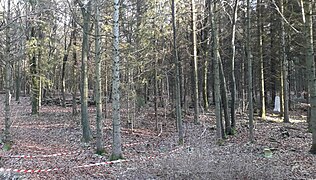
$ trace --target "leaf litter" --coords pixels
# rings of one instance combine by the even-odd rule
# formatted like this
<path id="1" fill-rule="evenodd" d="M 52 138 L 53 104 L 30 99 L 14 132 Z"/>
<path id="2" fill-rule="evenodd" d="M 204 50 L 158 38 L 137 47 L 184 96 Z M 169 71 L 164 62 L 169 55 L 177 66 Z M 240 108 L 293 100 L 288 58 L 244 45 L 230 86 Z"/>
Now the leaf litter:
<path id="1" fill-rule="evenodd" d="M 125 127 L 127 114 L 122 116 L 122 144 L 129 144 L 134 143 L 135 145 L 123 147 L 123 152 L 126 162 L 111 164 L 105 164 L 111 155 L 112 131 L 111 119 L 105 119 L 103 132 L 106 153 L 102 156 L 95 154 L 95 138 L 88 145 L 81 142 L 81 135 L 80 116 L 72 117 L 70 108 L 64 108 L 56 106 L 42 106 L 39 117 L 30 115 L 30 106 L 27 98 L 23 98 L 20 104 L 13 102 L 11 119 L 12 123 L 11 132 L 14 143 L 9 151 L 1 150 L 0 168 L 7 171 L 0 172 L 1 179 L 140 179 L 316 179 L 316 157 L 308 152 L 311 144 L 311 134 L 307 132 L 306 111 L 291 111 L 292 123 L 282 123 L 272 120 L 266 121 L 256 120 L 255 127 L 255 143 L 248 143 L 248 136 L 247 117 L 238 114 L 237 134 L 233 136 L 228 136 L 221 145 L 216 144 L 215 131 L 215 118 L 213 112 L 205 113 L 200 116 L 200 124 L 194 126 L 192 112 L 184 117 L 184 124 L 185 142 L 183 146 L 178 146 L 178 136 L 176 130 L 174 118 L 164 115 L 164 108 L 159 109 L 158 119 L 162 129 L 158 132 L 154 131 L 155 123 L 152 108 L 143 108 L 136 117 L 134 130 Z M 93 137 L 95 137 L 95 112 L 90 106 L 89 115 Z M 59 168 L 55 171 L 32 173 L 21 173 L 13 172 L 13 169 L 26 170 L 45 170 Z M 4 129 L 4 115 L 2 106 L 0 112 L 1 128 Z M 263 151 L 267 148 L 273 153 L 271 158 L 264 157 Z M 15 155 L 31 155 L 35 158 L 8 158 Z M 56 156 L 46 157 L 54 154 L 61 154 Z"/>

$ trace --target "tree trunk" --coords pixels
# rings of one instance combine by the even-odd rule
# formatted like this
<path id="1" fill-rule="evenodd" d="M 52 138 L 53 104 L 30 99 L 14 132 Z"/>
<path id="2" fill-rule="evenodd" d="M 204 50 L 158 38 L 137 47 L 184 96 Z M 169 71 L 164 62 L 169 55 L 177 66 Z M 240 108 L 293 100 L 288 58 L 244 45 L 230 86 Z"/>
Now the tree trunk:
<path id="1" fill-rule="evenodd" d="M 247 38 L 246 43 L 246 50 L 248 65 L 248 101 L 249 105 L 248 109 L 249 117 L 249 138 L 250 142 L 253 142 L 254 140 L 254 134 L 253 129 L 254 131 L 253 118 L 253 95 L 252 74 L 252 54 L 250 46 L 250 38 L 251 40 L 250 31 L 251 24 L 250 19 L 250 0 L 247 0 L 247 15 L 246 38 Z"/>
<path id="2" fill-rule="evenodd" d="M 310 151 L 312 154 L 316 154 L 316 86 L 315 65 L 314 57 L 313 36 L 313 22 L 312 15 L 313 11 L 312 10 L 312 6 L 314 2 L 313 0 L 309 0 L 308 5 L 306 13 L 306 43 L 307 49 L 306 62 L 307 68 L 309 73 L 308 74 L 310 99 L 311 112 L 310 117 L 310 128 L 312 132 L 312 145 Z"/>
<path id="3" fill-rule="evenodd" d="M 215 101 L 215 105 L 216 125 L 216 136 L 217 140 L 221 140 L 222 138 L 222 134 L 221 115 L 221 104 L 220 85 L 220 78 L 219 59 L 219 44 L 217 22 L 218 11 L 217 8 L 217 1 L 213 1 L 213 9 L 212 7 L 210 13 L 212 28 L 213 45 L 214 67 L 214 81 Z"/>
<path id="4" fill-rule="evenodd" d="M 120 73 L 119 40 L 120 33 L 119 28 L 119 12 L 120 4 L 119 0 L 114 0 L 114 4 L 113 25 L 113 64 L 112 79 L 113 77 L 112 84 L 113 82 L 112 89 L 112 96 L 113 100 L 112 105 L 113 137 L 113 147 L 112 151 L 111 160 L 114 160 L 121 159 L 123 155 L 122 154 L 121 144 L 122 145 L 121 139 L 121 135 L 120 104 Z"/>
<path id="5" fill-rule="evenodd" d="M 231 42 L 232 50 L 231 69 L 231 125 L 234 130 L 236 129 L 236 91 L 236 87 L 235 70 L 235 60 L 236 48 L 235 43 L 236 25 L 238 13 L 238 6 L 239 0 L 235 0 L 234 11 L 232 29 L 232 38 Z"/>
<path id="6" fill-rule="evenodd" d="M 218 51 L 218 58 L 219 68 L 220 74 L 219 72 L 220 79 L 221 97 L 222 105 L 224 113 L 225 127 L 225 134 L 230 135 L 232 134 L 231 127 L 231 123 L 228 110 L 228 104 L 227 91 L 226 78 L 225 80 L 224 69 L 222 63 L 221 57 L 220 56 Z"/>
<path id="7" fill-rule="evenodd" d="M 83 18 L 83 28 L 82 47 L 81 68 L 81 123 L 83 131 L 83 140 L 86 144 L 87 143 L 89 142 L 91 138 L 90 125 L 88 115 L 88 101 L 87 103 L 88 97 L 88 74 L 87 65 L 89 49 L 89 35 L 88 37 L 90 23 L 91 9 L 91 1 L 90 1 L 85 5 L 80 4 Z"/>
<path id="8" fill-rule="evenodd" d="M 95 83 L 96 93 L 95 97 L 96 105 L 96 130 L 97 136 L 96 143 L 97 153 L 100 154 L 104 153 L 103 132 L 103 124 L 102 105 L 102 86 L 101 81 L 102 83 L 101 76 L 101 67 L 102 61 L 100 57 L 101 50 L 100 43 L 100 32 L 99 23 L 100 19 L 99 8 L 99 0 L 95 0 L 95 51 L 95 67 L 96 65 L 95 74 Z"/>
<path id="9" fill-rule="evenodd" d="M 77 58 L 77 49 L 76 51 L 77 45 L 77 28 L 76 21 L 75 23 L 73 19 L 72 21 L 73 33 L 73 47 L 72 52 L 73 60 L 72 77 L 73 81 L 72 86 L 72 115 L 75 116 L 78 114 L 77 107 L 77 88 L 78 90 L 77 83 L 78 83 L 77 72 L 78 65 Z"/>
<path id="10" fill-rule="evenodd" d="M 7 143 L 11 141 L 10 127 L 11 125 L 11 110 L 10 106 L 11 102 L 11 86 L 10 88 L 11 80 L 11 64 L 10 49 L 11 49 L 10 45 L 11 41 L 10 34 L 10 26 L 8 25 L 6 28 L 6 33 L 5 31 L 6 37 L 5 42 L 5 55 L 6 59 L 5 66 L 5 108 L 4 106 L 5 114 L 5 121 L 4 138 L 4 142 Z M 11 5 L 11 0 L 8 0 L 7 3 L 7 23 L 9 24 L 11 19 L 11 12 L 10 7 L 11 9 L 10 3 Z"/>
<path id="11" fill-rule="evenodd" d="M 69 43 L 67 47 L 67 43 L 66 28 L 66 23 L 64 23 L 64 31 L 65 35 L 64 44 L 64 53 L 62 65 L 61 84 L 62 100 L 62 107 L 66 107 L 66 103 L 65 105 L 66 100 L 65 93 L 66 88 L 65 86 L 66 84 L 65 79 L 65 75 L 66 67 L 70 50 L 71 49 L 72 41 L 74 35 L 73 31 L 70 37 Z"/>
<path id="12" fill-rule="evenodd" d="M 261 6 L 262 0 L 257 0 L 257 18 L 258 42 L 259 56 L 260 70 L 260 104 L 261 102 L 260 109 L 260 117 L 264 120 L 266 119 L 266 115 L 265 100 L 265 86 L 264 71 L 263 52 L 263 32 L 262 13 L 262 4 Z"/>
<path id="13" fill-rule="evenodd" d="M 283 94 L 282 92 L 283 98 L 283 113 L 284 120 L 282 120 L 286 123 L 289 123 L 289 101 L 288 86 L 289 88 L 288 79 L 288 63 L 286 51 L 285 32 L 284 21 L 282 17 L 281 22 L 281 38 L 282 56 L 282 72 L 283 90 L 282 88 Z M 283 0 L 280 0 L 281 3 L 280 4 L 281 13 L 284 14 L 284 7 Z"/>
<path id="14" fill-rule="evenodd" d="M 191 0 L 192 26 L 192 42 L 193 60 L 193 69 L 192 67 L 193 74 L 193 83 L 194 83 L 192 91 L 193 91 L 194 103 L 194 123 L 197 124 L 198 124 L 199 120 L 199 98 L 198 79 L 198 72 L 197 47 L 196 27 L 196 20 L 195 0 Z"/>
<path id="15" fill-rule="evenodd" d="M 21 84 L 21 61 L 20 58 L 17 62 L 16 66 L 15 75 L 16 82 L 15 83 L 15 101 L 19 102 L 20 100 Z"/>
<path id="16" fill-rule="evenodd" d="M 179 136 L 179 144 L 183 144 L 184 142 L 183 136 L 182 117 L 181 103 L 180 76 L 180 64 L 178 54 L 177 45 L 177 41 L 176 37 L 177 33 L 176 28 L 176 9 L 175 0 L 172 0 L 172 6 L 171 4 L 172 13 L 172 17 L 173 37 L 173 56 L 175 64 L 175 85 L 176 83 L 175 90 L 175 101 L 177 124 Z"/>
<path id="17" fill-rule="evenodd" d="M 37 115 L 39 111 L 39 86 L 38 73 L 37 68 L 38 70 L 37 64 L 38 66 L 38 61 L 36 55 L 36 54 L 33 49 L 33 51 L 31 57 L 31 62 L 30 60 L 31 66 L 30 64 L 31 82 L 31 86 L 32 110 L 32 115 Z M 37 38 L 35 36 L 35 29 L 34 25 L 32 25 L 31 30 L 31 39 L 33 38 Z"/>

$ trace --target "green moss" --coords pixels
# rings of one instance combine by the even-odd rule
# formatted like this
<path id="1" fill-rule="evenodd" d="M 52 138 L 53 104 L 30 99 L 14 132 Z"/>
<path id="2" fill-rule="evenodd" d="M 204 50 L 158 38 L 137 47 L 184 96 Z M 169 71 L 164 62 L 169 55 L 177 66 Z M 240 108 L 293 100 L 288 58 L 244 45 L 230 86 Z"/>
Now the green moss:
<path id="1" fill-rule="evenodd" d="M 231 134 L 229 135 L 236 135 L 237 133 L 237 132 L 236 128 L 232 128 L 231 130 Z"/>
<path id="2" fill-rule="evenodd" d="M 5 143 L 2 149 L 5 151 L 9 151 L 11 149 L 12 145 L 11 143 Z"/>
<path id="3" fill-rule="evenodd" d="M 217 145 L 222 146 L 223 146 L 225 141 L 223 139 L 219 139 L 217 142 Z"/>
<path id="4" fill-rule="evenodd" d="M 99 150 L 97 150 L 96 153 L 97 154 L 101 156 L 105 156 L 103 155 L 107 154 L 107 151 L 103 149 Z"/>
<path id="5" fill-rule="evenodd" d="M 183 145 L 184 144 L 184 140 L 182 138 L 180 141 L 179 139 L 178 145 Z"/>
<path id="6" fill-rule="evenodd" d="M 109 160 L 112 161 L 119 160 L 120 159 L 124 159 L 122 154 L 118 155 L 113 154 L 111 155 Z"/>

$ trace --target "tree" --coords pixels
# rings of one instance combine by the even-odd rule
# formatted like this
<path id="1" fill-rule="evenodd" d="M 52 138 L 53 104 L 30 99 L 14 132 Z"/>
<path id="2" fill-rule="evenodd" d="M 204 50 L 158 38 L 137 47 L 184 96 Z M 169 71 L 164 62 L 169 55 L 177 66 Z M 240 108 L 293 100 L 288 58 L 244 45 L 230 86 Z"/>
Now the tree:
<path id="1" fill-rule="evenodd" d="M 30 56 L 31 60 L 30 63 L 31 83 L 31 89 L 32 109 L 32 113 L 33 115 L 37 115 L 39 113 L 40 87 L 40 80 L 38 70 L 38 66 L 39 62 L 36 53 L 38 50 L 38 40 L 36 36 L 35 22 L 31 22 L 30 27 L 31 25 L 31 38 L 29 39 L 30 47 L 31 47 L 30 52 Z M 36 0 L 35 2 L 31 2 L 31 5 L 32 11 L 35 11 L 36 4 Z"/>
<path id="2" fill-rule="evenodd" d="M 308 80 L 309 86 L 311 114 L 310 115 L 310 128 L 312 132 L 312 145 L 310 151 L 312 154 L 316 154 L 316 81 L 315 68 L 314 53 L 314 49 L 313 45 L 314 41 L 313 36 L 313 22 L 312 15 L 313 11 L 312 7 L 313 7 L 314 0 L 310 0 L 307 2 L 306 21 L 306 46 L 307 50 L 306 59 L 306 67 L 308 71 Z"/>
<path id="3" fill-rule="evenodd" d="M 119 27 L 119 13 L 120 4 L 119 0 L 114 0 L 114 4 L 113 25 L 113 64 L 112 69 L 113 67 L 112 74 L 112 96 L 113 100 L 112 105 L 112 110 L 113 138 L 113 147 L 112 151 L 111 160 L 115 160 L 120 159 L 124 156 L 122 154 L 121 143 L 122 145 L 121 138 L 121 130 L 120 109 L 120 67 L 119 38 L 120 34 Z"/>
<path id="4" fill-rule="evenodd" d="M 289 123 L 289 103 L 288 84 L 288 63 L 286 51 L 286 45 L 285 38 L 286 34 L 284 24 L 285 24 L 283 19 L 281 16 L 281 39 L 282 57 L 282 77 L 281 81 L 283 81 L 283 83 L 280 83 L 284 86 L 282 88 L 283 102 L 283 113 L 284 121 L 285 123 Z M 280 0 L 280 4 L 281 14 L 284 15 L 284 4 L 283 0 Z"/>
<path id="5" fill-rule="evenodd" d="M 219 54 L 219 47 L 218 32 L 217 15 L 218 17 L 217 1 L 214 1 L 211 8 L 210 13 L 212 28 L 213 45 L 212 48 L 214 59 L 213 57 L 214 69 L 214 82 L 215 98 L 215 102 L 216 128 L 216 136 L 218 140 L 222 140 L 222 134 L 221 115 L 221 103 L 220 84 L 220 79 Z"/>
<path id="6" fill-rule="evenodd" d="M 198 123 L 199 115 L 199 99 L 198 94 L 199 96 L 198 81 L 198 73 L 197 52 L 197 48 L 196 25 L 196 13 L 195 4 L 195 0 L 191 0 L 192 26 L 192 42 L 193 60 L 193 66 L 192 70 L 193 78 L 193 90 L 192 88 L 193 93 L 194 101 L 193 99 L 194 105 L 194 123 L 196 124 Z"/>
<path id="7" fill-rule="evenodd" d="M 231 68 L 231 99 L 232 97 L 231 104 L 231 124 L 233 129 L 237 128 L 236 127 L 236 90 L 237 92 L 236 87 L 235 68 L 235 62 L 236 50 L 235 41 L 236 29 L 236 25 L 238 13 L 238 8 L 239 0 L 235 0 L 232 24 L 232 34 L 231 45 L 232 49 Z"/>
<path id="8" fill-rule="evenodd" d="M 250 45 L 251 34 L 250 33 L 251 22 L 250 11 L 250 0 L 247 0 L 247 16 L 246 35 L 246 51 L 248 66 L 248 101 L 249 105 L 248 109 L 249 123 L 249 139 L 252 143 L 254 140 L 254 134 L 253 129 L 254 131 L 253 124 L 253 87 L 252 82 L 253 78 L 252 73 L 252 55 Z"/>
<path id="9" fill-rule="evenodd" d="M 177 39 L 176 16 L 176 7 L 175 0 L 172 0 L 171 8 L 172 12 L 172 19 L 173 39 L 173 55 L 175 67 L 175 82 L 176 86 L 175 91 L 175 103 L 177 123 L 178 130 L 179 136 L 179 144 L 183 144 L 183 136 L 182 117 L 181 99 L 180 84 L 180 65 L 177 47 Z"/>
<path id="10" fill-rule="evenodd" d="M 262 12 L 262 0 L 257 0 L 257 21 L 258 39 L 258 47 L 259 55 L 258 53 L 259 58 L 260 74 L 260 104 L 261 102 L 260 109 L 260 116 L 264 121 L 266 118 L 266 114 L 265 95 L 265 86 L 264 69 L 263 50 L 263 33 Z"/>
<path id="11" fill-rule="evenodd" d="M 11 0 L 7 0 L 7 16 L 6 20 L 7 24 L 5 35 L 6 35 L 5 44 L 5 59 L 6 57 L 5 66 L 5 109 L 4 107 L 5 113 L 5 121 L 4 138 L 4 142 L 6 142 L 6 143 L 11 141 L 10 129 L 11 123 L 11 110 L 10 106 L 11 102 L 11 76 L 12 74 L 11 65 L 10 48 L 11 50 L 10 43 L 11 45 L 10 30 L 10 24 L 9 26 L 11 19 L 11 9 L 10 11 L 11 5 Z"/>
<path id="12" fill-rule="evenodd" d="M 95 99 L 96 103 L 96 112 L 97 110 L 96 121 L 97 140 L 96 144 L 97 148 L 97 153 L 101 155 L 104 151 L 103 140 L 103 126 L 102 105 L 102 99 L 101 70 L 101 66 L 102 62 L 100 56 L 101 51 L 100 50 L 100 32 L 99 23 L 100 19 L 99 8 L 99 0 L 95 0 L 95 23 L 95 52 L 95 80 L 96 86 L 95 84 L 96 91 L 95 89 L 96 97 Z"/>
<path id="13" fill-rule="evenodd" d="M 88 117 L 88 109 L 87 111 L 88 105 L 88 101 L 87 103 L 88 95 L 88 84 L 87 69 L 87 65 L 89 49 L 88 38 L 89 40 L 89 28 L 90 24 L 91 8 L 91 1 L 88 1 L 87 4 L 83 4 L 83 3 L 77 0 L 77 2 L 80 6 L 83 18 L 83 33 L 82 42 L 81 63 L 81 121 L 83 132 L 83 138 L 84 142 L 88 143 L 89 142 L 91 138 L 90 125 Z"/>

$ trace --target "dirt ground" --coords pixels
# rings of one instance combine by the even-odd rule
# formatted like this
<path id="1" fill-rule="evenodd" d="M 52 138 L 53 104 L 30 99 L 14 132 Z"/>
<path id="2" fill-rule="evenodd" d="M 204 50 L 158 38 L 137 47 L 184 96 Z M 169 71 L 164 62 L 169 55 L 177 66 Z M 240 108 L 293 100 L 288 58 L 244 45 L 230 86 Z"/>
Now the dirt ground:
<path id="1" fill-rule="evenodd" d="M 178 137 L 173 117 L 164 115 L 164 109 L 159 109 L 159 121 L 163 130 L 158 133 L 154 131 L 155 123 L 153 110 L 149 108 L 144 108 L 137 114 L 133 131 L 125 128 L 126 116 L 126 111 L 122 110 L 122 135 L 124 160 L 109 163 L 109 157 L 111 153 L 112 133 L 110 116 L 104 122 L 104 136 L 106 151 L 104 156 L 95 155 L 95 138 L 88 144 L 82 143 L 81 138 L 82 131 L 80 124 L 80 117 L 72 117 L 70 108 L 64 108 L 57 106 L 41 106 L 39 117 L 30 115 L 30 106 L 29 99 L 24 97 L 19 104 L 12 102 L 12 123 L 11 132 L 14 143 L 10 150 L 0 150 L 1 155 L 0 166 L 0 179 L 118 179 L 261 179 L 316 179 L 316 156 L 308 153 L 311 143 L 311 134 L 307 133 L 306 112 L 302 111 L 291 112 L 291 123 L 282 123 L 279 118 L 270 114 L 267 121 L 256 120 L 255 127 L 255 143 L 248 143 L 248 133 L 247 118 L 239 115 L 237 126 L 237 135 L 229 136 L 221 143 L 216 143 L 215 136 L 215 119 L 213 111 L 200 115 L 200 125 L 194 125 L 192 114 L 187 114 L 184 119 L 185 142 L 183 146 L 179 146 L 177 142 Z M 95 137 L 95 109 L 91 107 L 89 113 L 92 132 Z M 3 97 L 0 103 L 0 123 L 3 131 L 4 125 Z M 262 155 L 265 148 L 269 148 L 272 152 L 272 157 L 267 158 Z"/>

